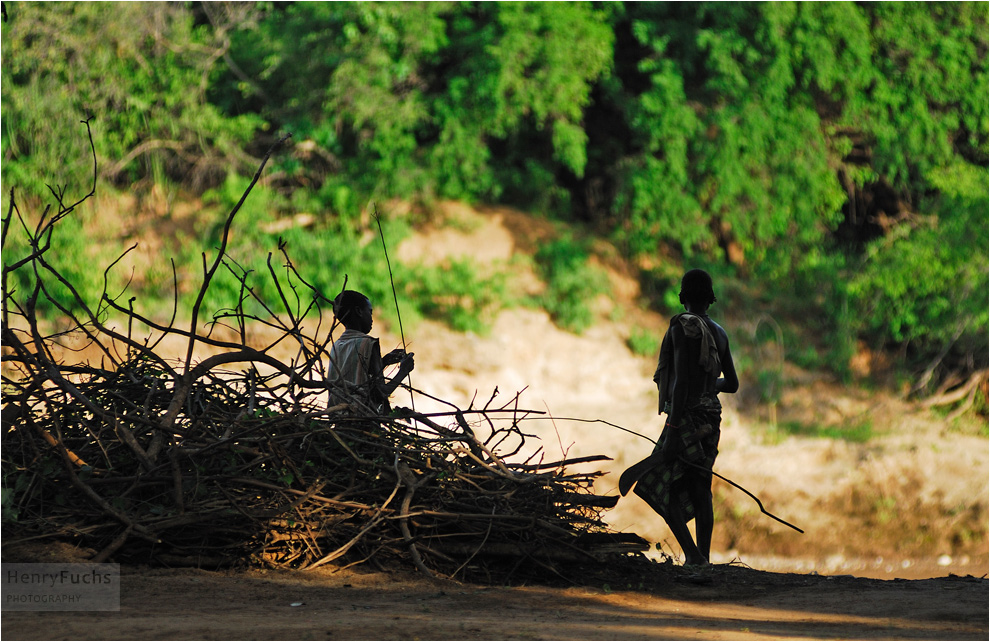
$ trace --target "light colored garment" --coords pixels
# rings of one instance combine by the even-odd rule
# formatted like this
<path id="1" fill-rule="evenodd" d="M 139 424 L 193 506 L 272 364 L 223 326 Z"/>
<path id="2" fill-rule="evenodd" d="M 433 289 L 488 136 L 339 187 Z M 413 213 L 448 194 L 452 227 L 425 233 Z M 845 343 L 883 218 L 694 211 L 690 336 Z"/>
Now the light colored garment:
<path id="1" fill-rule="evenodd" d="M 372 362 L 377 356 L 380 360 L 380 349 L 378 339 L 357 330 L 346 329 L 333 345 L 330 354 L 330 372 L 328 378 L 332 390 L 345 390 L 352 393 L 360 393 L 367 397 L 370 393 L 368 386 L 370 380 L 376 373 L 372 371 Z"/>

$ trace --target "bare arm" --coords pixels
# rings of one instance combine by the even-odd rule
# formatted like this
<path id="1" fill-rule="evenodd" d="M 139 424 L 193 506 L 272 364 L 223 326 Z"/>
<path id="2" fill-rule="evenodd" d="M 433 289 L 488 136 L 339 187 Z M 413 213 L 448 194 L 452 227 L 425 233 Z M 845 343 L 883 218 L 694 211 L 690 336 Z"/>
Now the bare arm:
<path id="1" fill-rule="evenodd" d="M 406 353 L 399 361 L 399 370 L 391 379 L 386 381 L 382 370 L 384 366 L 380 357 L 379 364 L 380 368 L 377 372 L 382 373 L 377 377 L 378 383 L 378 389 L 385 399 L 389 398 L 395 390 L 414 368 L 414 362 L 413 353 Z"/>
<path id="2" fill-rule="evenodd" d="M 726 337 L 724 353 L 720 357 L 723 377 L 716 380 L 716 392 L 735 393 L 739 389 L 739 384 L 727 338 Z"/>
<path id="3" fill-rule="evenodd" d="M 734 393 L 738 390 L 739 384 L 738 378 L 736 373 L 730 348 L 727 334 L 721 326 L 712 320 L 709 320 L 709 326 L 715 335 L 716 343 L 718 347 L 721 369 L 723 377 L 717 379 L 715 385 L 716 393 Z"/>

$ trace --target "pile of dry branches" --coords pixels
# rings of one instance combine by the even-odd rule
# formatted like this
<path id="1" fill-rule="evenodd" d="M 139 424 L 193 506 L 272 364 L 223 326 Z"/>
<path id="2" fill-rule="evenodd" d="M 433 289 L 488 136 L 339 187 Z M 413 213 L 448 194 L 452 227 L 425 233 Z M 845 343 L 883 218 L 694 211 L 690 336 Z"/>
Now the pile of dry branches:
<path id="1" fill-rule="evenodd" d="M 249 563 L 301 569 L 368 562 L 382 566 L 400 558 L 431 574 L 480 579 L 506 579 L 514 574 L 559 572 L 561 564 L 628 555 L 646 546 L 637 536 L 609 532 L 600 516 L 616 499 L 594 495 L 591 484 L 598 473 L 570 474 L 566 466 L 577 461 L 543 462 L 519 425 L 532 411 L 520 409 L 518 396 L 497 407 L 491 398 L 484 407 L 425 414 L 399 408 L 386 416 L 373 413 L 358 397 L 331 407 L 325 378 L 334 329 L 320 325 L 330 300 L 305 282 L 281 246 L 284 272 L 274 268 L 269 254 L 269 275 L 284 294 L 276 306 L 259 301 L 267 312 L 264 318 L 247 315 L 244 302 L 258 297 L 225 249 L 236 213 L 261 175 L 267 156 L 240 201 L 227 216 L 220 248 L 211 264 L 203 257 L 204 278 L 187 329 L 144 317 L 120 296 L 105 295 L 93 310 L 48 260 L 53 232 L 85 199 L 66 205 L 61 191 L 53 190 L 58 206 L 31 226 L 18 209 L 12 191 L 2 230 L 4 242 L 13 225 L 28 233 L 31 253 L 3 267 L 3 511 L 6 544 L 29 537 L 66 537 L 95 552 L 92 559 L 206 565 Z M 221 266 L 240 276 L 241 298 L 205 325 L 199 322 L 200 307 L 212 279 Z M 67 359 L 63 344 L 80 335 L 99 356 L 99 365 Z M 40 300 L 68 320 L 68 328 L 52 334 L 36 312 Z M 277 338 L 265 347 L 249 346 L 246 327 L 261 323 L 276 330 Z M 8 290 L 8 276 L 17 269 L 32 271 L 32 291 Z M 159 347 L 166 338 L 184 342 L 185 358 L 169 359 Z M 53 285 L 71 293 L 71 306 L 53 294 Z M 234 330 L 222 339 L 214 330 L 223 326 Z M 211 356 L 194 358 L 204 348 Z"/>

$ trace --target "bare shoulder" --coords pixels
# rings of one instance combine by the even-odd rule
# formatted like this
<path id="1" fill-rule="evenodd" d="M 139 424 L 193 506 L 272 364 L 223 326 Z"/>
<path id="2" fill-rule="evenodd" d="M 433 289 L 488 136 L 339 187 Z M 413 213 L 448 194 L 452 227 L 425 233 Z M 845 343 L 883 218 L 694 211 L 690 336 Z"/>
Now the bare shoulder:
<path id="1" fill-rule="evenodd" d="M 728 348 L 729 344 L 728 336 L 724 328 L 708 316 L 707 322 L 714 335 L 720 350 L 724 350 Z"/>
<path id="2" fill-rule="evenodd" d="M 727 334 L 723 327 L 715 321 L 709 317 L 708 320 L 710 322 L 710 326 L 714 332 L 727 339 Z"/>

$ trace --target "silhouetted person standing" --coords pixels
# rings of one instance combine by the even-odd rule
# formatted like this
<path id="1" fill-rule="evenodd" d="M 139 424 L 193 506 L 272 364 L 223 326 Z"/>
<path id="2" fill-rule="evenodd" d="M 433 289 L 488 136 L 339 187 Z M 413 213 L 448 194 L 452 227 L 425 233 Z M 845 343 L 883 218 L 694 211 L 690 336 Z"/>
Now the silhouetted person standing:
<path id="1" fill-rule="evenodd" d="M 367 401 L 372 410 L 379 412 L 389 412 L 388 399 L 401 382 L 414 368 L 413 354 L 397 349 L 382 357 L 378 339 L 369 335 L 373 325 L 373 307 L 367 296 L 352 290 L 344 290 L 333 300 L 333 315 L 345 326 L 345 332 L 334 342 L 330 355 L 330 373 L 328 378 L 332 404 L 349 402 L 354 397 Z M 386 381 L 383 368 L 399 362 L 399 369 L 395 376 Z"/>
<path id="2" fill-rule="evenodd" d="M 720 392 L 733 393 L 739 389 L 726 331 L 706 315 L 709 306 L 716 301 L 711 277 L 706 271 L 694 269 L 687 272 L 682 279 L 680 299 L 687 312 L 673 316 L 662 343 L 658 365 L 654 378 L 659 390 L 660 412 L 667 413 L 667 421 L 652 456 L 627 469 L 620 480 L 620 490 L 623 495 L 636 483 L 635 493 L 663 517 L 684 552 L 686 565 L 704 565 L 708 563 L 714 522 L 711 489 L 712 479 L 711 470 L 718 452 L 721 416 Z M 694 518 L 696 542 L 692 538 L 687 525 Z"/>

